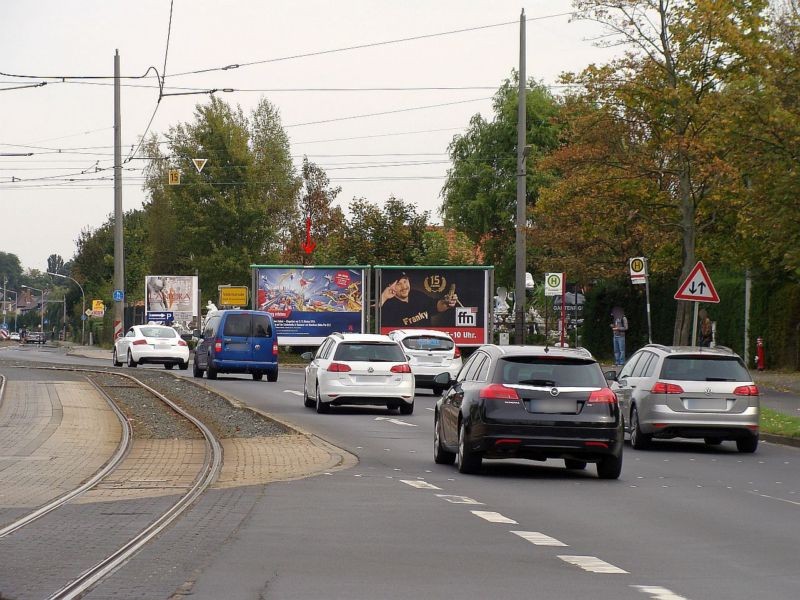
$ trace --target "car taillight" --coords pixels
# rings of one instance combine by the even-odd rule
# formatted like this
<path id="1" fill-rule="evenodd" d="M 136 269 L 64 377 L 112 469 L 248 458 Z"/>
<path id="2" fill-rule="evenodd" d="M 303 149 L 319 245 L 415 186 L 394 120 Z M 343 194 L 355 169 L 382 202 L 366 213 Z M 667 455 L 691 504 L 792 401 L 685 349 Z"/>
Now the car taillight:
<path id="1" fill-rule="evenodd" d="M 186 341 L 182 339 L 179 339 L 178 341 L 178 345 L 181 346 L 186 346 L 188 345 Z"/>
<path id="2" fill-rule="evenodd" d="M 279 351 L 277 342 L 276 341 L 273 345 L 273 349 L 272 351 L 273 355 L 277 356 Z"/>
<path id="3" fill-rule="evenodd" d="M 457 345 L 455 348 L 454 354 L 454 358 L 461 358 L 461 352 L 459 347 Z"/>
<path id="4" fill-rule="evenodd" d="M 220 339 L 215 339 L 214 348 L 216 352 L 221 352 L 223 349 L 222 340 Z"/>
<path id="5" fill-rule="evenodd" d="M 141 339 L 133 341 L 132 345 L 146 345 L 148 344 L 147 340 Z"/>
<path id="6" fill-rule="evenodd" d="M 733 392 L 735 395 L 754 396 L 759 396 L 759 391 L 757 385 L 748 385 L 746 386 L 740 386 L 735 388 Z"/>
<path id="7" fill-rule="evenodd" d="M 328 366 L 327 371 L 332 372 L 347 372 L 351 371 L 351 367 L 346 364 L 333 362 Z"/>
<path id="8" fill-rule="evenodd" d="M 680 394 L 684 392 L 683 388 L 678 385 L 659 381 L 655 384 L 651 390 L 651 393 L 658 394 Z"/>
<path id="9" fill-rule="evenodd" d="M 592 391 L 588 399 L 588 404 L 617 404 L 617 396 L 610 388 L 603 388 L 599 390 Z"/>
<path id="10" fill-rule="evenodd" d="M 516 390 L 500 384 L 491 384 L 480 391 L 480 399 L 501 400 L 519 400 L 519 396 Z"/>
<path id="11" fill-rule="evenodd" d="M 406 363 L 402 363 L 404 364 L 395 365 L 391 367 L 390 371 L 393 373 L 411 373 L 410 366 Z"/>

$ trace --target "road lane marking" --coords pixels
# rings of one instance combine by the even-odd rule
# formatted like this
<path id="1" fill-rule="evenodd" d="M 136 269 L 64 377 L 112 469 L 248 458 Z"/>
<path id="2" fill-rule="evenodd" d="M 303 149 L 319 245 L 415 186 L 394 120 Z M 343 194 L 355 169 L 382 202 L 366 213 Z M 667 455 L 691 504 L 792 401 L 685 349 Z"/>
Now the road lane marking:
<path id="1" fill-rule="evenodd" d="M 441 490 L 441 488 L 422 480 L 400 480 L 401 482 L 418 489 Z"/>
<path id="2" fill-rule="evenodd" d="M 566 544 L 556 539 L 539 532 L 525 531 L 510 531 L 514 534 L 519 536 L 537 546 L 561 546 L 566 547 Z"/>
<path id="3" fill-rule="evenodd" d="M 299 396 L 303 396 L 303 393 L 295 390 L 283 390 L 284 393 L 287 393 Z"/>
<path id="4" fill-rule="evenodd" d="M 590 556 L 558 555 L 560 559 L 576 566 L 588 572 L 601 573 L 627 574 L 627 571 L 606 562 L 596 557 Z"/>
<path id="5" fill-rule="evenodd" d="M 390 418 L 386 417 L 375 417 L 375 421 L 387 421 L 399 425 L 406 426 L 417 427 L 417 425 L 403 421 L 399 419 Z"/>
<path id="6" fill-rule="evenodd" d="M 433 412 L 435 412 L 435 409 L 430 407 L 426 407 L 426 410 Z"/>
<path id="7" fill-rule="evenodd" d="M 514 520 L 504 516 L 500 513 L 489 511 L 476 511 L 474 510 L 470 512 L 477 516 L 490 522 L 496 523 L 517 524 L 519 523 Z"/>
<path id="8" fill-rule="evenodd" d="M 756 495 L 761 497 L 778 501 L 784 502 L 798 506 L 800 506 L 800 502 L 771 496 L 766 494 L 756 493 L 759 491 L 755 490 L 749 493 L 753 493 Z"/>
<path id="9" fill-rule="evenodd" d="M 688 600 L 688 599 L 662 587 L 656 586 L 632 585 L 631 587 L 651 596 L 655 600 Z"/>
<path id="10" fill-rule="evenodd" d="M 436 496 L 445 500 L 448 502 L 456 504 L 462 504 L 483 505 L 483 503 L 473 499 L 465 496 L 453 495 L 449 495 L 437 494 Z"/>

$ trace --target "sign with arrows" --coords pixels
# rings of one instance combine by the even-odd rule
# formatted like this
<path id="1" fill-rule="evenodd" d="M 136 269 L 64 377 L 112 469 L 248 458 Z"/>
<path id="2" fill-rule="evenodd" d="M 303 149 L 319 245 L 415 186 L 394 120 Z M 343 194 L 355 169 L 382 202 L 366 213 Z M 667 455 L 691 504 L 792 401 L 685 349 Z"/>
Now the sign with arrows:
<path id="1" fill-rule="evenodd" d="M 702 261 L 698 261 L 697 263 L 680 287 L 674 296 L 675 299 L 699 302 L 719 303 L 720 299 L 714 287 L 710 277 Z"/>

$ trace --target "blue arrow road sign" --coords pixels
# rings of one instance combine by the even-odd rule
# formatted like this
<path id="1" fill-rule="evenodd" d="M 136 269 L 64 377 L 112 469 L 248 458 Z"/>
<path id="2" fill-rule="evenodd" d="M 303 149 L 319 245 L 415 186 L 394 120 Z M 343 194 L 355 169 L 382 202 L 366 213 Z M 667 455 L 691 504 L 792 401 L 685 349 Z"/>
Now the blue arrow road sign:
<path id="1" fill-rule="evenodd" d="M 118 289 L 113 291 L 113 300 L 117 302 L 121 302 L 124 298 L 124 292 Z"/>
<path id="2" fill-rule="evenodd" d="M 153 312 L 149 311 L 147 313 L 147 321 L 166 323 L 172 322 L 174 319 L 174 313 L 170 311 Z"/>

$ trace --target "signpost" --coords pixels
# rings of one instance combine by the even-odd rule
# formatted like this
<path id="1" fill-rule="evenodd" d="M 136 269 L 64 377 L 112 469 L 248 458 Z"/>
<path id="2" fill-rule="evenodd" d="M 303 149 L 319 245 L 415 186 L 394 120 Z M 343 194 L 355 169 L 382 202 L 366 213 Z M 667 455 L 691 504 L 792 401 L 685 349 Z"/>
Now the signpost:
<path id="1" fill-rule="evenodd" d="M 644 284 L 646 292 L 646 307 L 648 327 L 648 337 L 649 343 L 652 343 L 652 333 L 651 316 L 649 292 L 649 284 L 648 261 L 646 257 L 634 257 L 629 260 L 629 266 L 631 281 L 633 285 Z"/>
<path id="2" fill-rule="evenodd" d="M 247 307 L 249 302 L 249 288 L 245 286 L 218 286 L 219 296 L 219 306 L 224 307 Z"/>
<path id="3" fill-rule="evenodd" d="M 679 287 L 674 297 L 675 299 L 695 302 L 694 308 L 692 334 L 692 342 L 696 342 L 697 336 L 698 302 L 719 303 L 720 301 L 719 297 L 708 273 L 702 261 L 698 261 L 695 266 L 684 281 Z"/>
<path id="4" fill-rule="evenodd" d="M 174 313 L 169 311 L 148 311 L 146 314 L 146 320 L 149 322 L 154 322 L 166 324 L 173 322 L 174 318 Z"/>
<path id="5" fill-rule="evenodd" d="M 561 296 L 562 300 L 560 345 L 564 347 L 566 312 L 564 299 L 565 289 L 565 279 L 563 271 L 562 273 L 545 273 L 545 296 Z M 547 330 L 544 334 L 547 335 Z"/>

